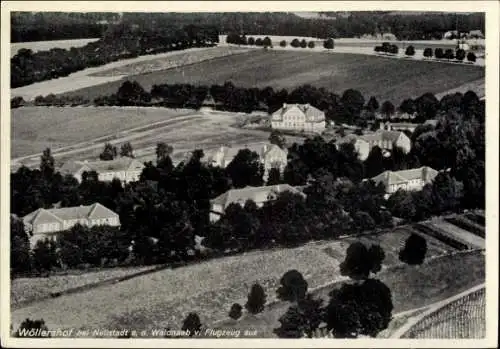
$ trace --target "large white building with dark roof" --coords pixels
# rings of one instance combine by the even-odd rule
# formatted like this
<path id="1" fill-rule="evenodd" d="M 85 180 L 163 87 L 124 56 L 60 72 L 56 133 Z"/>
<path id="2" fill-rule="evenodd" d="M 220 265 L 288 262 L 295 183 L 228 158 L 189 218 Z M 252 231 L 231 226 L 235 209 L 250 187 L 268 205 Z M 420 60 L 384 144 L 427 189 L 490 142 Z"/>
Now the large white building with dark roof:
<path id="1" fill-rule="evenodd" d="M 322 111 L 309 104 L 283 104 L 283 107 L 271 114 L 271 125 L 273 129 L 289 130 L 301 132 L 302 131 L 306 132 L 319 133 L 323 132 L 326 127 L 326 122 L 325 113 Z"/>
<path id="2" fill-rule="evenodd" d="M 215 198 L 210 201 L 210 220 L 213 222 L 217 221 L 224 213 L 227 207 L 231 204 L 237 204 L 244 206 L 247 201 L 250 200 L 256 203 L 257 207 L 262 207 L 264 203 L 276 199 L 279 194 L 287 191 L 298 194 L 305 195 L 298 189 L 286 184 L 280 184 L 276 185 L 256 187 L 249 186 L 239 189 L 231 189 Z"/>
<path id="3" fill-rule="evenodd" d="M 378 184 L 381 183 L 385 186 L 387 194 L 391 194 L 401 189 L 409 191 L 420 191 L 427 184 L 431 183 L 439 173 L 438 171 L 426 166 L 424 166 L 419 168 L 399 171 L 385 171 L 370 179 Z"/>
<path id="4" fill-rule="evenodd" d="M 35 211 L 28 214 L 22 218 L 26 231 L 32 233 L 32 237 L 30 240 L 33 245 L 39 240 L 48 237 L 55 237 L 56 233 L 67 230 L 78 224 L 90 227 L 98 225 L 120 226 L 120 220 L 118 214 L 98 203 L 91 204 L 93 205 L 61 208 L 56 208 L 48 209 L 40 208 Z"/>

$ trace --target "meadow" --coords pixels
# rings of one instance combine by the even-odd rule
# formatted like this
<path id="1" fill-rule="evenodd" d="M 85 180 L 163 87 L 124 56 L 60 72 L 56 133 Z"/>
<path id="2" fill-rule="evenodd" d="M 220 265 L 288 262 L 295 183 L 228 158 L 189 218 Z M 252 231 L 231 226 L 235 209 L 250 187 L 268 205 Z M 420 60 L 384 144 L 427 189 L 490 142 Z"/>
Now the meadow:
<path id="1" fill-rule="evenodd" d="M 209 325 L 227 319 L 227 312 L 234 301 L 244 304 L 248 292 L 253 282 L 259 282 L 266 290 L 269 306 L 263 314 L 243 318 L 238 327 L 254 328 L 271 331 L 276 320 L 286 309 L 288 303 L 276 302 L 275 293 L 281 276 L 289 269 L 298 269 L 307 280 L 311 289 L 318 289 L 318 294 L 326 299 L 325 292 L 332 288 L 333 283 L 346 280 L 339 272 L 339 265 L 345 256 L 347 246 L 359 238 L 352 237 L 337 241 L 313 242 L 297 248 L 283 248 L 250 252 L 235 256 L 229 256 L 175 269 L 164 270 L 109 286 L 105 286 L 77 294 L 64 295 L 12 311 L 14 327 L 27 317 L 44 318 L 49 328 L 67 327 L 84 328 L 106 327 L 110 328 L 133 327 L 139 329 L 172 327 L 177 328 L 189 311 L 197 311 L 203 323 Z M 393 300 L 397 306 L 397 312 L 418 307 L 421 302 L 443 297 L 448 293 L 458 292 L 483 277 L 484 261 L 465 255 L 441 260 L 431 258 L 454 250 L 436 241 L 430 241 L 428 266 L 418 267 L 395 267 L 400 246 L 412 231 L 400 228 L 393 231 L 366 236 L 362 241 L 369 243 L 380 243 L 386 252 L 386 258 L 380 278 L 393 289 Z M 474 266 L 470 274 L 461 272 L 466 265 Z M 222 327 L 232 325 L 224 323 Z M 246 327 L 246 321 L 251 321 Z"/>
<path id="2" fill-rule="evenodd" d="M 135 80 L 148 90 L 155 84 L 170 83 L 188 83 L 198 85 L 222 84 L 228 80 L 238 86 L 251 87 L 263 87 L 270 86 L 276 89 L 283 88 L 292 89 L 300 85 L 307 84 L 325 88 L 341 95 L 348 88 L 359 89 L 367 98 L 374 96 L 381 100 L 389 100 L 398 105 L 405 98 L 421 96 L 424 92 L 440 93 L 464 84 L 484 78 L 485 72 L 483 67 L 387 58 L 374 56 L 344 53 L 310 52 L 279 50 L 257 50 L 236 55 L 217 58 L 185 66 L 127 77 L 131 80 Z M 116 92 L 123 81 L 119 80 L 92 87 L 72 91 L 64 94 L 82 96 L 91 100 L 100 95 L 108 95 Z"/>

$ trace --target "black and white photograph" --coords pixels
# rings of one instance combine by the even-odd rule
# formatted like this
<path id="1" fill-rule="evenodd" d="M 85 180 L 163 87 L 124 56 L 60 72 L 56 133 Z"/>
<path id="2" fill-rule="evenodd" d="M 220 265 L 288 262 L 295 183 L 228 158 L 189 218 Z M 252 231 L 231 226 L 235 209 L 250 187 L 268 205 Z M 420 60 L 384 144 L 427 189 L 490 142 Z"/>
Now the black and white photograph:
<path id="1" fill-rule="evenodd" d="M 262 348 L 257 339 L 276 347 L 330 347 L 344 343 L 411 343 L 453 343 L 454 347 L 484 347 L 497 343 L 498 310 L 498 2 L 445 2 L 411 7 L 411 2 L 355 4 L 287 2 L 228 2 L 226 11 L 218 1 L 183 6 L 181 2 L 147 2 L 143 9 L 138 2 L 41 2 L 47 6 L 9 1 L 2 5 L 2 293 L 2 346 L 65 340 L 69 348 L 82 339 L 90 346 L 131 346 L 145 339 L 153 346 L 177 347 L 188 339 L 191 347 L 209 347 L 214 339 L 233 347 Z"/>

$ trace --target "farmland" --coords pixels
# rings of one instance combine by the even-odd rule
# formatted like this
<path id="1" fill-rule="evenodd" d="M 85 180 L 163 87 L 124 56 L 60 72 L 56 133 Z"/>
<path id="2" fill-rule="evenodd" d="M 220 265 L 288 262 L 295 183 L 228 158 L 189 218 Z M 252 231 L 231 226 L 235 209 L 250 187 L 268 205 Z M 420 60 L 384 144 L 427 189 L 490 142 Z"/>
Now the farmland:
<path id="1" fill-rule="evenodd" d="M 249 252 L 241 255 L 216 259 L 176 269 L 166 270 L 78 294 L 66 295 L 12 311 L 13 321 L 15 325 L 28 316 L 44 318 L 49 327 L 111 327 L 158 328 L 166 326 L 177 327 L 188 312 L 195 311 L 199 313 L 203 323 L 210 324 L 227 318 L 227 311 L 233 302 L 244 303 L 249 287 L 256 281 L 263 285 L 268 295 L 268 302 L 273 302 L 279 279 L 286 270 L 295 268 L 303 273 L 311 288 L 320 288 L 319 293 L 323 298 L 331 286 L 321 287 L 332 282 L 345 280 L 338 272 L 339 263 L 343 260 L 346 247 L 358 238 L 351 237 L 340 241 L 320 242 L 311 243 L 297 248 Z M 396 264 L 400 246 L 411 232 L 399 227 L 396 231 L 362 237 L 362 241 L 369 243 L 380 243 L 386 252 L 386 258 L 380 278 L 393 289 L 393 298 L 397 312 L 418 307 L 423 301 L 445 298 L 450 293 L 457 292 L 484 278 L 484 255 L 467 255 L 431 260 L 423 267 L 400 267 L 388 269 Z M 279 302 L 271 305 L 255 324 L 248 327 L 265 328 L 270 332 L 273 327 L 262 319 L 269 316 L 275 320 L 286 308 L 287 304 Z M 450 247 L 429 238 L 428 258 L 453 251 Z M 460 273 L 466 265 L 473 268 L 470 273 Z M 253 317 L 242 319 L 242 326 Z"/>
<path id="2" fill-rule="evenodd" d="M 234 56 L 218 58 L 182 67 L 138 75 L 129 78 L 137 81 L 148 91 L 154 84 L 169 83 L 189 83 L 197 85 L 221 84 L 231 80 L 236 86 L 253 87 L 294 88 L 303 84 L 310 84 L 317 87 L 323 87 L 340 94 L 348 88 L 359 89 L 366 97 L 374 95 L 380 100 L 390 100 L 398 104 L 405 98 L 418 96 L 426 92 L 439 93 L 469 82 L 476 81 L 484 77 L 484 68 L 472 66 L 420 61 L 411 61 L 345 53 L 337 53 L 290 51 L 268 51 L 261 50 L 239 54 Z M 91 99 L 101 95 L 108 95 L 116 92 L 122 82 L 115 81 L 90 88 L 86 88 L 66 93 L 70 95 L 79 95 Z"/>
<path id="3" fill-rule="evenodd" d="M 29 165 L 38 164 L 40 152 L 47 147 L 51 147 L 55 160 L 59 162 L 74 158 L 95 158 L 101 152 L 105 142 L 120 144 L 129 140 L 134 148 L 135 155 L 141 160 L 153 160 L 156 143 L 162 141 L 174 147 L 173 161 L 181 159 L 196 147 L 204 149 L 216 148 L 222 144 L 239 145 L 243 146 L 268 140 L 269 132 L 231 127 L 243 118 L 247 118 L 248 114 L 230 113 L 219 113 L 203 114 L 190 110 L 175 110 L 164 108 L 120 108 L 108 107 L 58 108 L 30 107 L 15 109 L 12 113 L 11 157 Z M 302 140 L 298 137 L 286 137 L 292 142 Z"/>

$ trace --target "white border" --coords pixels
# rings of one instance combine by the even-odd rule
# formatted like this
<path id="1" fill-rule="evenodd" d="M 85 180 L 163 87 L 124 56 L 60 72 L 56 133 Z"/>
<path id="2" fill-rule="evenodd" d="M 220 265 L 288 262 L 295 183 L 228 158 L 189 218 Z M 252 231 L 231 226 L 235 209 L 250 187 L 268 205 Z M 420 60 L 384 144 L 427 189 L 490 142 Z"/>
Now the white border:
<path id="1" fill-rule="evenodd" d="M 244 348 L 272 347 L 277 348 L 311 348 L 315 347 L 348 348 L 370 347 L 375 348 L 408 348 L 412 347 L 433 348 L 445 347 L 450 348 L 497 347 L 498 312 L 498 141 L 499 119 L 498 115 L 499 71 L 499 3 L 495 1 L 317 1 L 215 1 L 211 2 L 199 1 L 182 1 L 159 2 L 149 1 L 127 2 L 45 1 L 2 1 L 1 40 L 2 44 L 1 57 L 1 82 L 2 98 L 0 127 L 1 145 L 0 151 L 1 171 L 0 239 L 1 283 L 1 302 L 0 333 L 2 340 L 2 346 L 54 348 L 71 347 L 143 347 L 154 348 L 158 347 L 195 348 L 211 347 Z M 9 237 L 10 125 L 10 77 L 9 73 L 10 51 L 10 11 L 81 11 L 118 12 L 117 4 L 123 12 L 254 12 L 277 11 L 287 12 L 312 11 L 370 11 L 379 10 L 473 12 L 486 12 L 486 95 L 487 107 L 486 136 L 487 141 L 486 186 L 487 259 L 486 264 L 487 334 L 484 340 L 412 340 L 366 339 L 347 340 L 333 339 L 181 339 L 132 339 L 128 340 L 108 339 L 24 339 L 9 337 L 10 303 L 10 285 L 8 265 L 9 255 Z"/>

